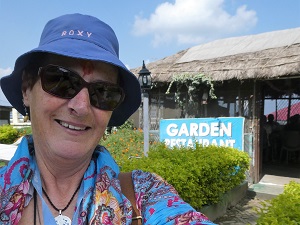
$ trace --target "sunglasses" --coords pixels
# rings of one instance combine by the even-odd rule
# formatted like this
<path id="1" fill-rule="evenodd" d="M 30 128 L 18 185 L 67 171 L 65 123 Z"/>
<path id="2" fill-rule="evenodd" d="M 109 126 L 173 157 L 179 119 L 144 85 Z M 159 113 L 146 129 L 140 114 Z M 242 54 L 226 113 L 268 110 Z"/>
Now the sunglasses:
<path id="1" fill-rule="evenodd" d="M 117 108 L 124 99 L 124 93 L 122 88 L 115 84 L 110 83 L 101 81 L 89 83 L 84 80 L 79 74 L 69 69 L 60 66 L 54 65 L 48 65 L 44 67 L 40 67 L 38 73 L 41 78 L 42 89 L 46 92 L 54 96 L 65 99 L 70 99 L 76 96 L 83 88 L 87 88 L 88 90 L 90 100 L 90 104 L 95 107 L 102 110 L 112 111 Z"/>

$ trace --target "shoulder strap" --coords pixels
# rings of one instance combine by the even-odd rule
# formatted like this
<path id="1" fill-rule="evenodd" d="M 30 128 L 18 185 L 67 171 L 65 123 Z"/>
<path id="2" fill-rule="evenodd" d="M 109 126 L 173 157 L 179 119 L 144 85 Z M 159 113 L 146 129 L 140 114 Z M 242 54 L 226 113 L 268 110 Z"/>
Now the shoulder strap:
<path id="1" fill-rule="evenodd" d="M 139 211 L 136 206 L 136 201 L 134 189 L 132 179 L 132 174 L 131 172 L 127 172 L 125 173 L 120 173 L 119 176 L 120 183 L 122 192 L 126 197 L 130 201 L 133 208 L 132 223 L 132 225 L 142 225 L 142 218 Z"/>

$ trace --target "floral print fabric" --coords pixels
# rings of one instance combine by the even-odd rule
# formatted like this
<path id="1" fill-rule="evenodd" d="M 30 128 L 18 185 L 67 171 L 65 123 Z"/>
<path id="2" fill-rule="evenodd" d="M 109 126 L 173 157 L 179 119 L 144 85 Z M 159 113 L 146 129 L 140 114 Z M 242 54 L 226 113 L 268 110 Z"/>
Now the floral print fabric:
<path id="1" fill-rule="evenodd" d="M 79 205 L 76 207 L 78 218 L 71 224 L 86 225 L 96 225 L 105 224 L 109 225 L 118 224 L 127 225 L 131 224 L 132 212 L 132 206 L 128 199 L 122 194 L 119 180 L 117 179 L 119 172 L 119 168 L 107 150 L 101 146 L 97 146 L 90 164 L 84 175 L 82 188 L 84 193 Z M 143 219 L 143 224 L 200 224 L 213 225 L 204 215 L 196 211 L 179 197 L 175 189 L 160 177 L 154 174 L 137 170 L 132 172 L 132 178 L 134 185 L 137 207 L 141 212 Z M 13 224 L 17 225 L 20 220 L 23 211 L 33 196 L 28 192 L 32 186 L 32 179 L 34 171 L 38 169 L 35 164 L 34 153 L 33 140 L 31 136 L 26 136 L 22 141 L 17 150 L 15 155 L 6 167 L 0 168 L 0 224 L 7 225 Z"/>
<path id="2" fill-rule="evenodd" d="M 203 224 L 212 225 L 213 223 L 202 213 L 198 212 L 180 198 L 176 190 L 169 184 L 159 176 L 155 174 L 145 172 L 137 170 L 132 173 L 136 199 L 137 207 L 141 212 L 143 219 L 143 224 L 174 224 L 178 225 L 195 224 Z"/>

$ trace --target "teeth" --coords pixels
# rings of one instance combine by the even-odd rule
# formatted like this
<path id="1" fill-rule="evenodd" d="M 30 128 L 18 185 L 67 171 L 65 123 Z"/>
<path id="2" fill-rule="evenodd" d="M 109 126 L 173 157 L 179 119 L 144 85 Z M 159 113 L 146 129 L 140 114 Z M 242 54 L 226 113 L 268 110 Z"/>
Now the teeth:
<path id="1" fill-rule="evenodd" d="M 65 127 L 73 130 L 85 130 L 85 128 L 73 126 L 74 125 L 70 125 L 64 122 L 60 121 L 60 124 Z"/>

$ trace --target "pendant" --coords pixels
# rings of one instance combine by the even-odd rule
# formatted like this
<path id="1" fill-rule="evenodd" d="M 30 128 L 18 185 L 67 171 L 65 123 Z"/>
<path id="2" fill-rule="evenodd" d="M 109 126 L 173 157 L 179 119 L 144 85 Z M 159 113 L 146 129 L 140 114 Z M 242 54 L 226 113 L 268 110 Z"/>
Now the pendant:
<path id="1" fill-rule="evenodd" d="M 57 225 L 71 225 L 71 219 L 68 217 L 61 214 L 57 216 L 56 215 L 55 220 Z"/>

